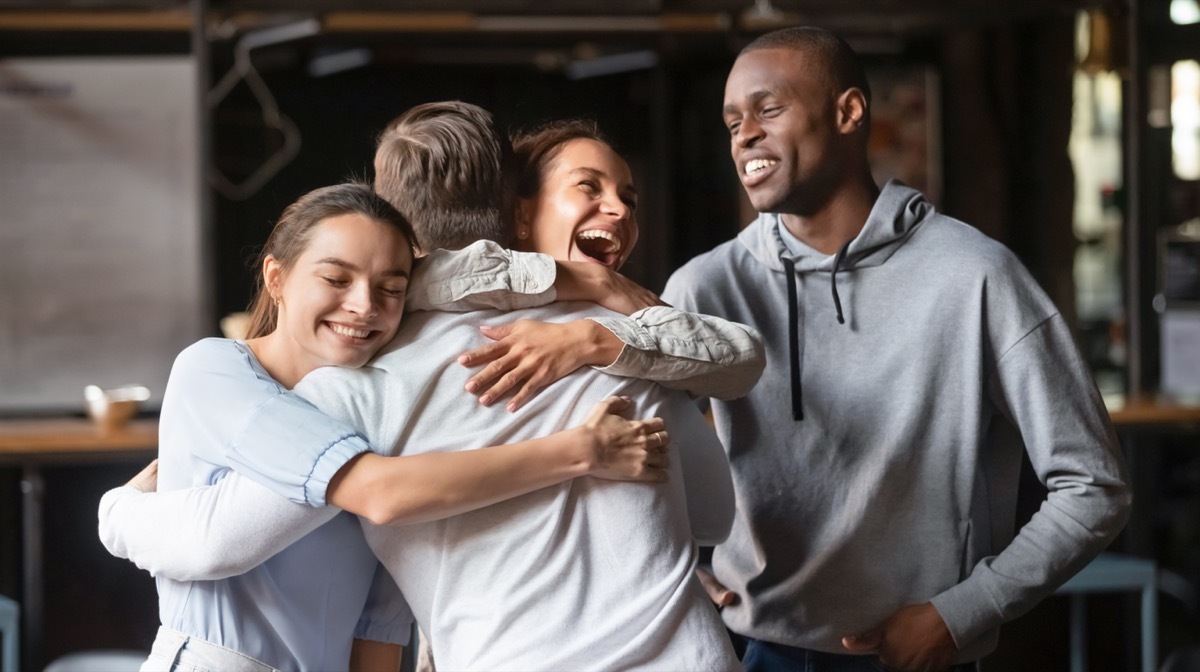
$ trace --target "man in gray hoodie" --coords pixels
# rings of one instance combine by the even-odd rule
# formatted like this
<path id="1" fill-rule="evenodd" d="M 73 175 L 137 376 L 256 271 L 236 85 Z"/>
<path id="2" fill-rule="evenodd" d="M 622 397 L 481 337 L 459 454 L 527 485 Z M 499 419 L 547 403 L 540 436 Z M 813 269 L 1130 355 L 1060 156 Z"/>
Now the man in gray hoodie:
<path id="1" fill-rule="evenodd" d="M 818 28 L 790 28 L 764 35 L 743 49 L 728 76 L 723 113 L 738 174 L 759 216 L 736 238 L 689 262 L 671 277 L 662 297 L 680 309 L 716 315 L 757 327 L 766 340 L 768 367 L 756 388 L 744 399 L 713 402 L 714 420 L 732 462 L 738 509 L 732 533 L 714 552 L 714 597 L 724 604 L 724 623 L 746 639 L 747 670 L 902 670 L 969 669 L 996 646 L 1000 624 L 1027 611 L 1098 554 L 1125 525 L 1130 498 L 1119 448 L 1107 413 L 1062 316 L 1011 252 L 968 225 L 938 213 L 919 193 L 894 181 L 878 188 L 866 160 L 871 96 L 858 58 L 842 39 Z M 1014 536 L 1017 484 L 1023 450 L 1049 493 L 1040 509 Z"/>

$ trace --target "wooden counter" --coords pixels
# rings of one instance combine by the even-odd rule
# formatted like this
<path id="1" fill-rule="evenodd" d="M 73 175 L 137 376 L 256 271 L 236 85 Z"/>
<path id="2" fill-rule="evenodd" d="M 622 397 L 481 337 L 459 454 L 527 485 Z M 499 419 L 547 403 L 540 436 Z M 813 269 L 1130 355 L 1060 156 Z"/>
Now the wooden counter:
<path id="1" fill-rule="evenodd" d="M 1112 421 L 1118 430 L 1128 427 L 1141 426 L 1175 426 L 1186 428 L 1193 425 L 1200 427 L 1200 404 L 1182 402 L 1154 395 L 1142 395 L 1126 399 L 1106 400 Z"/>
<path id="2" fill-rule="evenodd" d="M 126 460 L 149 461 L 157 453 L 158 423 L 156 419 L 134 420 L 119 428 L 106 429 L 83 417 L 0 419 L 0 466 L 19 468 L 21 472 L 23 589 L 21 603 L 25 625 L 22 631 L 22 655 L 27 669 L 40 669 L 44 611 L 43 563 L 43 509 L 44 482 L 41 471 L 43 466 L 66 463 L 73 464 Z"/>
<path id="3" fill-rule="evenodd" d="M 158 422 L 153 419 L 134 420 L 122 427 L 105 431 L 86 418 L 67 417 L 38 419 L 0 419 L 0 462 L 17 463 L 30 459 L 85 456 L 89 455 L 109 456 L 140 452 L 150 454 L 157 448 L 158 434 Z"/>

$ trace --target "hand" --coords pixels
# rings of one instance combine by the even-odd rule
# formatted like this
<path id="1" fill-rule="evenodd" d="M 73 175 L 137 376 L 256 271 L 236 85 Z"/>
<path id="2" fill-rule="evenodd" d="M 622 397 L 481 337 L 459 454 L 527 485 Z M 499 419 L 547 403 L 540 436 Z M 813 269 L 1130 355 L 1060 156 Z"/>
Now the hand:
<path id="1" fill-rule="evenodd" d="M 590 301 L 621 314 L 628 315 L 648 307 L 658 305 L 666 305 L 658 296 L 622 275 L 599 264 L 588 262 L 556 261 L 557 271 L 555 283 L 557 298 L 561 300 L 581 300 Z"/>
<path id="2" fill-rule="evenodd" d="M 948 669 L 954 662 L 957 648 L 949 631 L 937 610 L 931 603 L 906 606 L 892 614 L 879 626 L 865 633 L 844 637 L 842 643 L 847 651 L 857 654 L 876 653 L 885 669 L 903 672 L 930 672 Z"/>
<path id="3" fill-rule="evenodd" d="M 480 396 L 480 403 L 487 406 L 514 388 L 521 387 L 506 407 L 510 412 L 519 409 L 543 388 L 585 365 L 605 366 L 614 362 L 624 344 L 611 331 L 590 320 L 578 320 L 567 323 L 549 323 L 530 320 L 519 320 L 512 324 L 494 327 L 481 326 L 482 333 L 496 342 L 467 352 L 457 359 L 464 366 L 488 365 L 467 382 L 466 391 Z"/>
<path id="4" fill-rule="evenodd" d="M 719 582 L 713 574 L 701 567 L 697 567 L 696 572 L 698 578 L 713 604 L 719 607 L 731 605 L 739 601 L 739 596 Z"/>
<path id="5" fill-rule="evenodd" d="M 608 480 L 648 482 L 662 482 L 667 480 L 667 445 L 670 441 L 662 419 L 657 417 L 642 421 L 626 419 L 616 414 L 629 410 L 633 403 L 628 397 L 609 397 L 593 407 L 586 421 L 578 428 L 589 436 L 592 444 L 594 466 L 589 472 L 591 476 Z"/>
<path id="6" fill-rule="evenodd" d="M 158 460 L 156 459 L 151 462 L 129 481 L 125 485 L 143 492 L 155 492 L 157 487 L 158 469 Z"/>

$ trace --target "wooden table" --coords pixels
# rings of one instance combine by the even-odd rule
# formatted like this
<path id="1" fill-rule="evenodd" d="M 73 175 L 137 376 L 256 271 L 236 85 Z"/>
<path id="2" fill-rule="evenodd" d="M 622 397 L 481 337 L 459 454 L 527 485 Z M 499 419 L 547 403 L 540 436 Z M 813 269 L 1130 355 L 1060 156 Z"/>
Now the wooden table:
<path id="1" fill-rule="evenodd" d="M 44 485 L 41 469 L 47 463 L 77 463 L 91 461 L 151 459 L 155 456 L 158 442 L 157 420 L 135 420 L 118 429 L 102 430 L 85 418 L 44 418 L 40 419 L 0 419 L 0 466 L 16 466 L 21 469 L 23 590 L 21 607 L 24 618 L 22 637 L 22 656 L 25 662 L 24 669 L 33 669 L 40 665 L 44 601 L 43 584 L 43 533 L 42 504 Z"/>
<path id="2" fill-rule="evenodd" d="M 1187 428 L 1193 425 L 1200 428 L 1200 403 L 1188 403 L 1154 395 L 1141 395 L 1126 399 L 1106 400 L 1112 421 L 1118 430 L 1127 427 L 1150 426 L 1173 426 Z"/>

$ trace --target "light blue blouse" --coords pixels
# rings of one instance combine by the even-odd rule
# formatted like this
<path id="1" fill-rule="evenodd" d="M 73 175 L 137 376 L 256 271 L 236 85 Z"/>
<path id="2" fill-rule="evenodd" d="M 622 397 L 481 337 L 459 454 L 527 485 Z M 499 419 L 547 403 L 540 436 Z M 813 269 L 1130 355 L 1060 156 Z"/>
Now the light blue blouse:
<path id="1" fill-rule="evenodd" d="M 366 544 L 357 517 L 344 512 L 246 574 L 216 581 L 176 581 L 158 578 L 160 618 L 164 626 L 243 653 L 282 670 L 346 670 L 353 637 L 405 644 L 412 619 L 396 588 Z M 272 379 L 243 342 L 209 337 L 192 345 L 177 357 L 164 396 L 160 420 L 159 489 L 163 491 L 219 482 L 232 468 L 294 501 L 323 506 L 329 478 L 352 457 L 369 449 L 365 440 L 354 428 L 332 419 Z M 302 474 L 288 470 L 299 453 L 308 456 Z"/>

